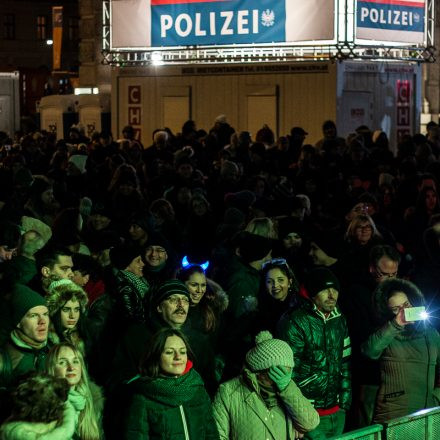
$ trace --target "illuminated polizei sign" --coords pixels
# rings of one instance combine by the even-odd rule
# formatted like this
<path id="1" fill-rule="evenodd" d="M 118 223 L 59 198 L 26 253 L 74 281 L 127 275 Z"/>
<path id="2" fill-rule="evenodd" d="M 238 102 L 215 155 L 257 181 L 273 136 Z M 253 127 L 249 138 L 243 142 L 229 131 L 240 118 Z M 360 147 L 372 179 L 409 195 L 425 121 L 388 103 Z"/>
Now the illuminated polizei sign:
<path id="1" fill-rule="evenodd" d="M 425 0 L 357 0 L 356 19 L 356 36 L 358 39 L 387 41 L 400 43 L 423 44 L 425 39 L 425 13 L 426 7 Z"/>
<path id="2" fill-rule="evenodd" d="M 330 0 L 176 0 L 111 0 L 111 47 L 118 49 L 161 47 L 225 45 L 241 44 L 242 45 L 280 43 L 317 40 L 322 41 L 335 41 L 335 2 Z"/>

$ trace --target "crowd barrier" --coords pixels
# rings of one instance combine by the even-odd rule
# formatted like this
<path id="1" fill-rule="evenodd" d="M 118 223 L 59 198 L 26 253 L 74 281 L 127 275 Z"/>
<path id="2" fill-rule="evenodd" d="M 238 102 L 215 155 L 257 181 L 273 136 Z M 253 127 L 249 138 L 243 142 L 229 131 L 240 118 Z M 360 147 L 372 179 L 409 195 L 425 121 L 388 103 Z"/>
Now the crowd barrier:
<path id="1" fill-rule="evenodd" d="M 389 421 L 383 425 L 373 425 L 343 434 L 339 436 L 330 438 L 330 440 L 440 440 L 440 406 L 435 408 L 425 409 L 409 415 Z"/>

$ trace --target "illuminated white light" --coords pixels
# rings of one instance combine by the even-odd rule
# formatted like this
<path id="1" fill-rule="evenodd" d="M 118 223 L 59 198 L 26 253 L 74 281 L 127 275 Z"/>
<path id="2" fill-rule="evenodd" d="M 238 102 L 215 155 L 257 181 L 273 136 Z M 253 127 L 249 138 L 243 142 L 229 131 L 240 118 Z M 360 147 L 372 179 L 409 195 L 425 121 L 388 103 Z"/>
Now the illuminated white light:
<path id="1" fill-rule="evenodd" d="M 99 89 L 98 87 L 94 87 L 92 90 L 92 93 L 95 94 L 99 94 Z"/>
<path id="2" fill-rule="evenodd" d="M 52 39 L 48 39 L 47 41 L 46 39 L 46 44 L 49 45 L 53 45 L 53 40 Z"/>
<path id="3" fill-rule="evenodd" d="M 91 94 L 92 92 L 92 88 L 86 87 L 75 88 L 74 90 L 74 94 L 76 95 L 87 94 Z"/>
<path id="4" fill-rule="evenodd" d="M 424 320 L 428 319 L 429 318 L 429 314 L 425 311 L 420 313 L 420 317 Z"/>
<path id="5" fill-rule="evenodd" d="M 163 59 L 163 57 L 161 53 L 159 52 L 153 52 L 151 56 L 151 60 L 153 65 L 162 65 L 164 64 Z"/>

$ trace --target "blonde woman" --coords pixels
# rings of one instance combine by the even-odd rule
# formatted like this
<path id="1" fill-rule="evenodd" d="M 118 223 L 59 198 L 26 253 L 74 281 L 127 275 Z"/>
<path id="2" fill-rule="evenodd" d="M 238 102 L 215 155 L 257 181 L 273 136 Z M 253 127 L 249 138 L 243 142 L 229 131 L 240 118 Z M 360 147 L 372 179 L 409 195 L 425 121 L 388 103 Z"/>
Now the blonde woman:
<path id="1" fill-rule="evenodd" d="M 102 423 L 103 397 L 101 389 L 89 379 L 83 357 L 80 351 L 74 345 L 67 343 L 61 343 L 52 347 L 48 354 L 46 365 L 47 372 L 52 375 L 58 378 L 65 378 L 70 388 L 69 395 L 69 400 L 78 412 L 78 422 L 76 427 L 74 439 L 79 440 L 99 440 L 103 438 L 102 433 Z"/>
<path id="2" fill-rule="evenodd" d="M 254 218 L 246 225 L 245 231 L 267 238 L 272 239 L 277 239 L 278 235 L 273 222 L 270 218 L 266 217 L 261 217 L 259 218 Z"/>
<path id="3" fill-rule="evenodd" d="M 48 339 L 53 343 L 57 343 L 65 341 L 70 343 L 79 349 L 84 356 L 89 350 L 87 344 L 88 341 L 86 323 L 84 314 L 88 299 L 87 295 L 83 289 L 70 280 L 63 280 L 51 282 L 48 289 L 48 295 L 46 296 L 47 306 L 49 310 L 51 325 Z"/>

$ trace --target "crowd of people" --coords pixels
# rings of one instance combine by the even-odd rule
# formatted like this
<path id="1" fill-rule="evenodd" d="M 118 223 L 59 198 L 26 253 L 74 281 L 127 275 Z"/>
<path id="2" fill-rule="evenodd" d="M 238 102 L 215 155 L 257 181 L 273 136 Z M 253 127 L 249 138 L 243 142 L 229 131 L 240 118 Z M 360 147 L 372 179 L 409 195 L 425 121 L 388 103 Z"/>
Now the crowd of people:
<path id="1" fill-rule="evenodd" d="M 432 121 L 426 134 L 407 135 L 391 146 L 385 133 L 362 126 L 346 138 L 339 137 L 334 121 L 323 122 L 323 138 L 313 145 L 307 143 L 308 132 L 299 126 L 278 139 L 266 124 L 255 135 L 236 131 L 221 114 L 208 131 L 197 128 L 195 121 L 186 121 L 178 135 L 161 128 L 152 134 L 152 145 L 144 147 L 130 125 L 123 129 L 123 138 L 115 141 L 109 133 L 93 133 L 89 139 L 80 125 L 72 126 L 65 140 L 45 131 L 0 135 L 0 440 L 208 439 L 271 440 L 336 438 L 344 432 L 395 418 L 440 404 L 440 209 L 437 190 L 440 180 L 440 127 Z M 425 312 L 410 319 L 407 309 Z"/>

